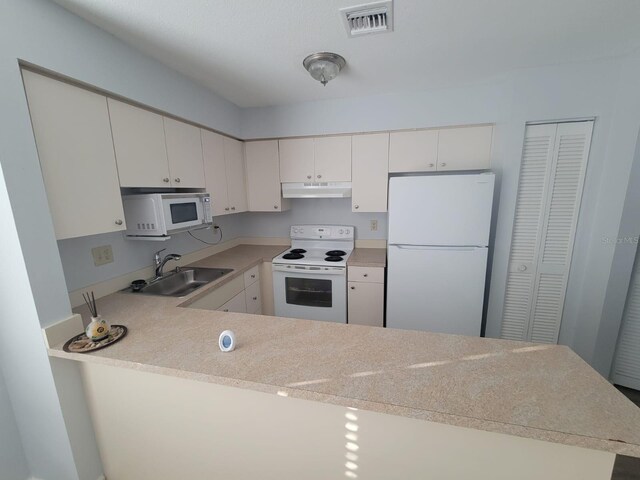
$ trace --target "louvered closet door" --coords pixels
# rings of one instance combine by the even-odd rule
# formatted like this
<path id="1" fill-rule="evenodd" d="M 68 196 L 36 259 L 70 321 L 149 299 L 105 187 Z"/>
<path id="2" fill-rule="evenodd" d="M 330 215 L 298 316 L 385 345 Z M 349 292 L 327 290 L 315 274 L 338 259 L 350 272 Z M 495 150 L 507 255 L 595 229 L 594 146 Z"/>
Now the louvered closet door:
<path id="1" fill-rule="evenodd" d="M 636 260 L 627 298 L 624 314 L 615 355 L 612 377 L 612 381 L 617 384 L 640 390 L 640 260 L 636 252 Z"/>
<path id="2" fill-rule="evenodd" d="M 548 343 L 557 343 L 581 197 L 591 137 L 593 121 L 528 126 L 526 131 L 517 200 L 503 315 L 502 338 Z"/>

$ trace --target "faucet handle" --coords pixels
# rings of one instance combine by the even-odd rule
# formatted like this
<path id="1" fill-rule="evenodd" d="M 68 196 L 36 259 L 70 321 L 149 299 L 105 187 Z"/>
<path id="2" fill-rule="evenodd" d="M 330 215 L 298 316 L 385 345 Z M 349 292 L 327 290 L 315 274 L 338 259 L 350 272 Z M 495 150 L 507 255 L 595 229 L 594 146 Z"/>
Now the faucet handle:
<path id="1" fill-rule="evenodd" d="M 154 255 L 157 256 L 159 256 L 160 253 L 166 250 L 166 248 L 164 248 L 158 251 L 156 251 Z"/>

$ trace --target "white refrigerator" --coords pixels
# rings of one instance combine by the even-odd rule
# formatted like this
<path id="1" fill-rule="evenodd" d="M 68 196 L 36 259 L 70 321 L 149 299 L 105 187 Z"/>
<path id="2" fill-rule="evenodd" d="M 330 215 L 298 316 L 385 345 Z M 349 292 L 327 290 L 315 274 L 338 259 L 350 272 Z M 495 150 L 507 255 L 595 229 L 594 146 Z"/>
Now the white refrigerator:
<path id="1" fill-rule="evenodd" d="M 387 300 L 387 327 L 476 336 L 480 336 L 487 265 L 487 258 L 495 177 L 493 173 L 391 177 L 389 187 L 389 209 Z"/>

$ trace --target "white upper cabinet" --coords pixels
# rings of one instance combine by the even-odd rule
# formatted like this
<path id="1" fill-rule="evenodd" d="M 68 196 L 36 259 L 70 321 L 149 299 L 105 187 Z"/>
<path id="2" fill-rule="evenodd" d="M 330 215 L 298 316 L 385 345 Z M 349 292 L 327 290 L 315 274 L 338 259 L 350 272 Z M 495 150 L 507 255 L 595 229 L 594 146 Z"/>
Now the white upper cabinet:
<path id="1" fill-rule="evenodd" d="M 422 130 L 416 131 L 394 132 L 390 133 L 389 146 L 389 172 L 406 172 L 435 171 L 438 159 L 438 130 Z"/>
<path id="2" fill-rule="evenodd" d="M 237 140 L 225 137 L 223 139 L 227 180 L 228 200 L 231 213 L 246 212 L 248 207 L 245 179 L 245 171 L 243 153 L 243 143 Z"/>
<path id="3" fill-rule="evenodd" d="M 287 139 L 279 140 L 280 178 L 281 182 L 313 182 L 315 172 L 314 163 L 314 145 L 313 138 L 304 138 L 302 139 Z"/>
<path id="4" fill-rule="evenodd" d="M 217 216 L 247 211 L 247 204 L 245 180 L 245 173 L 242 142 L 202 129 L 201 134 L 203 148 L 206 190 L 211 196 L 213 207 L 213 215 Z"/>
<path id="5" fill-rule="evenodd" d="M 50 209 L 57 240 L 122 230 L 126 229 L 111 135 L 106 97 L 24 70 L 23 75 L 34 133 Z"/>
<path id="6" fill-rule="evenodd" d="M 109 113 L 120 182 L 121 187 L 171 187 L 171 179 L 168 162 L 163 121 L 162 116 L 140 108 L 108 98 Z"/>
<path id="7" fill-rule="evenodd" d="M 337 182 L 341 181 L 346 182 L 351 181 L 352 141 L 351 136 L 329 136 L 314 138 L 314 158 L 315 162 L 314 177 L 314 182 Z"/>
<path id="8" fill-rule="evenodd" d="M 293 182 L 308 182 L 351 181 L 351 136 L 329 136 L 325 137 L 293 139 L 284 139 L 279 141 L 280 169 L 280 178 L 282 183 Z"/>
<path id="9" fill-rule="evenodd" d="M 203 152 L 200 131 L 200 129 L 192 125 L 166 117 L 164 117 L 164 127 L 166 142 L 166 147 L 171 177 L 171 183 L 173 187 L 194 188 L 205 188 L 203 160 Z"/>
<path id="10" fill-rule="evenodd" d="M 278 147 L 278 140 L 271 140 L 267 141 L 245 142 L 245 156 L 247 175 L 247 185 L 248 207 L 249 211 L 279 211 L 288 210 L 290 201 L 282 199 L 280 177 Z"/>
<path id="11" fill-rule="evenodd" d="M 390 133 L 389 158 L 389 172 L 416 172 L 462 170 L 480 170 L 490 168 L 490 162 L 493 126 L 456 127 L 439 129 L 422 130 Z"/>
<path id="12" fill-rule="evenodd" d="M 493 127 L 490 125 L 486 126 L 479 126 L 441 129 L 439 132 L 438 151 L 438 162 L 437 169 L 440 171 L 453 170 L 467 170 L 486 169 L 490 168 L 490 161 Z"/>
<path id="13" fill-rule="evenodd" d="M 201 134 L 203 150 L 205 177 L 206 191 L 211 195 L 212 211 L 214 216 L 218 216 L 231 213 L 228 198 L 227 178 L 226 167 L 224 152 L 223 136 L 210 131 L 201 129 Z"/>
<path id="14" fill-rule="evenodd" d="M 387 212 L 387 194 L 389 163 L 389 133 L 379 133 L 378 134 L 356 135 L 352 137 L 352 212 Z"/>

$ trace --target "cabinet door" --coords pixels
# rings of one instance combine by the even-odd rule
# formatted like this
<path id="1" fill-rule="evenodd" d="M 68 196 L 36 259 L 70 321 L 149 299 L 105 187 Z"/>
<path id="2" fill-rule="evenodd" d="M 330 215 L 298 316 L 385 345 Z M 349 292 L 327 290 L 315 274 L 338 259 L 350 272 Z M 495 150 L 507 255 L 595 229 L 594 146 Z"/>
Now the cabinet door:
<path id="1" fill-rule="evenodd" d="M 314 143 L 313 138 L 305 138 L 303 139 L 289 139 L 279 140 L 280 176 L 281 182 L 309 182 L 314 181 Z"/>
<path id="2" fill-rule="evenodd" d="M 383 327 L 384 302 L 384 284 L 376 283 L 348 282 L 348 324 L 365 325 Z"/>
<path id="3" fill-rule="evenodd" d="M 245 289 L 245 294 L 247 313 L 254 314 L 260 310 L 261 310 L 261 290 L 259 282 L 256 282 Z"/>
<path id="4" fill-rule="evenodd" d="M 249 211 L 282 211 L 282 200 L 279 165 L 278 144 L 277 140 L 245 142 L 245 155 L 247 174 L 247 185 L 248 207 Z"/>
<path id="5" fill-rule="evenodd" d="M 205 182 L 203 160 L 203 153 L 200 133 L 200 129 L 192 125 L 169 118 L 164 117 L 164 125 L 166 140 L 166 146 L 170 172 L 171 176 L 171 183 L 173 187 L 194 188 L 205 188 Z"/>
<path id="6" fill-rule="evenodd" d="M 225 160 L 227 176 L 228 196 L 231 213 L 247 212 L 247 197 L 245 181 L 245 172 L 243 154 L 243 143 L 239 141 L 226 137 L 223 138 Z"/>
<path id="7" fill-rule="evenodd" d="M 228 312 L 247 313 L 247 307 L 245 297 L 245 293 L 246 292 L 242 291 L 218 309 L 220 311 Z"/>
<path id="8" fill-rule="evenodd" d="M 389 172 L 403 172 L 436 171 L 438 147 L 438 130 L 421 130 L 419 131 L 395 132 L 390 133 L 389 156 Z"/>
<path id="9" fill-rule="evenodd" d="M 387 212 L 388 164 L 389 133 L 379 133 L 379 134 L 359 135 L 353 136 L 352 143 L 353 154 L 352 175 L 352 212 Z"/>
<path id="10" fill-rule="evenodd" d="M 314 139 L 314 158 L 315 164 L 314 177 L 316 182 L 342 181 L 347 182 L 351 181 L 352 143 L 352 136 L 331 136 L 329 137 L 319 137 Z"/>
<path id="11" fill-rule="evenodd" d="M 438 144 L 438 165 L 437 169 L 440 171 L 457 170 L 469 170 L 486 169 L 490 168 L 490 160 L 493 126 L 487 126 L 467 127 L 444 129 L 440 130 Z"/>
<path id="12" fill-rule="evenodd" d="M 51 214 L 57 239 L 61 239 L 91 235 L 125 229 L 123 208 L 111 135 L 106 97 L 27 71 L 23 71 L 31 118 Z"/>
<path id="13" fill-rule="evenodd" d="M 108 98 L 109 113 L 120 182 L 121 187 L 170 187 L 170 174 L 168 164 L 163 123 L 163 117 L 154 113 Z"/>
<path id="14" fill-rule="evenodd" d="M 211 195 L 212 211 L 214 216 L 219 216 L 231 213 L 228 198 L 227 178 L 224 147 L 222 136 L 213 132 L 206 130 L 201 130 L 201 134 L 203 149 L 204 164 L 206 191 Z"/>

